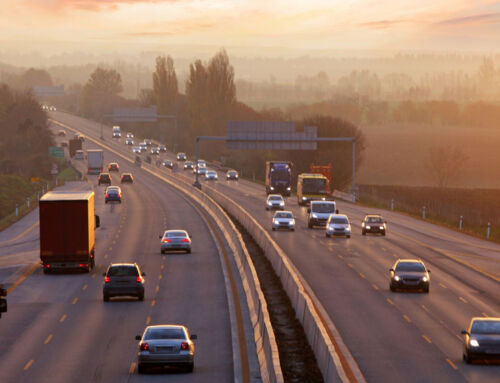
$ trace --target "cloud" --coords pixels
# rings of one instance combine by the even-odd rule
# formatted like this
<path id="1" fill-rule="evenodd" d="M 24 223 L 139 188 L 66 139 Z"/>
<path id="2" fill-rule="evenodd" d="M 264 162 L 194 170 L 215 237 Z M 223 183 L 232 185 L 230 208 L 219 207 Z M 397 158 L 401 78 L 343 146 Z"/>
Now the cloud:
<path id="1" fill-rule="evenodd" d="M 495 13 L 491 13 L 479 14 L 475 15 L 449 19 L 438 22 L 437 25 L 446 26 L 472 25 L 479 25 L 496 23 L 500 23 L 500 11 Z"/>
<path id="2" fill-rule="evenodd" d="M 398 24 L 400 24 L 406 22 L 406 20 L 380 20 L 368 22 L 366 22 L 358 24 L 359 26 L 371 28 L 376 29 L 387 29 Z"/>
<path id="3" fill-rule="evenodd" d="M 119 6 L 124 5 L 150 4 L 171 3 L 177 3 L 184 0 L 52 0 L 39 2 L 39 0 L 25 0 L 24 2 L 31 7 L 36 7 L 40 9 L 49 11 L 68 10 L 72 9 L 97 12 L 103 10 L 116 10 Z"/>

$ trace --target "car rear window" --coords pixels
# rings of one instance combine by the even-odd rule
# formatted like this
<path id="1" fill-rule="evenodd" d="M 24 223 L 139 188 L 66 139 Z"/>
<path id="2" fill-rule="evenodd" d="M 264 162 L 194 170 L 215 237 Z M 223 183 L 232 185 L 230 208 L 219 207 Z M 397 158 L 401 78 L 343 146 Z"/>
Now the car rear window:
<path id="1" fill-rule="evenodd" d="M 422 263 L 414 262 L 399 262 L 397 266 L 396 267 L 396 271 L 417 272 L 425 272 L 425 268 Z"/>
<path id="2" fill-rule="evenodd" d="M 145 340 L 156 339 L 176 339 L 185 340 L 186 336 L 184 330 L 181 328 L 167 328 L 169 329 L 161 328 L 152 328 L 147 330 L 144 338 Z"/>
<path id="3" fill-rule="evenodd" d="M 137 268 L 134 266 L 114 266 L 109 268 L 108 272 L 108 276 L 138 276 L 139 274 Z"/>
<path id="4" fill-rule="evenodd" d="M 166 232 L 164 237 L 187 237 L 187 233 L 182 231 L 174 231 L 170 232 Z"/>

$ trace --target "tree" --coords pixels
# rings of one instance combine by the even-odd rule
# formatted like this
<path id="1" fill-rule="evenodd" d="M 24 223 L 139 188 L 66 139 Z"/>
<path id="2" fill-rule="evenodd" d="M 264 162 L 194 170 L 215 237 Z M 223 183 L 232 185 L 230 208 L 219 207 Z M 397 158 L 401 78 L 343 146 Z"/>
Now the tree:
<path id="1" fill-rule="evenodd" d="M 174 114 L 176 102 L 178 95 L 178 85 L 173 59 L 169 56 L 165 57 L 160 55 L 156 59 L 156 70 L 153 74 L 153 87 L 159 114 Z"/>
<path id="2" fill-rule="evenodd" d="M 20 82 L 21 87 L 25 89 L 28 88 L 33 88 L 36 86 L 52 86 L 53 84 L 52 79 L 50 75 L 46 70 L 30 68 L 21 75 Z"/>
<path id="3" fill-rule="evenodd" d="M 85 116 L 97 118 L 99 119 L 114 106 L 116 106 L 117 95 L 123 91 L 121 76 L 116 70 L 97 67 L 90 76 L 89 79 L 83 89 L 81 107 L 82 111 Z"/>
<path id="4" fill-rule="evenodd" d="M 460 148 L 441 145 L 443 146 L 436 146 L 429 149 L 427 162 L 426 163 L 426 167 L 434 178 L 438 187 L 445 188 L 449 186 L 451 182 L 456 182 L 462 174 L 465 166 L 469 158 Z"/>

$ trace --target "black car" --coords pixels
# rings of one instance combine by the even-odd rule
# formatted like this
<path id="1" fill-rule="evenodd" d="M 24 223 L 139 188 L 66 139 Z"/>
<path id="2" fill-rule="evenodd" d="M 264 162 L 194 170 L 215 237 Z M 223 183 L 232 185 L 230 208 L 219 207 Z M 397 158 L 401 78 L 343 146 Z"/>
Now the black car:
<path id="1" fill-rule="evenodd" d="M 162 166 L 164 166 L 171 169 L 173 168 L 173 162 L 170 160 L 164 160 L 162 164 L 164 165 Z"/>
<path id="2" fill-rule="evenodd" d="M 429 293 L 430 277 L 430 270 L 426 269 L 425 265 L 421 260 L 407 259 L 399 259 L 390 270 L 390 290 L 395 291 L 398 289 L 402 289 L 423 290 L 425 293 Z"/>
<path id="3" fill-rule="evenodd" d="M 386 225 L 386 221 L 382 219 L 381 215 L 366 215 L 362 221 L 361 225 L 362 231 L 362 235 L 366 235 L 366 233 L 380 234 L 385 237 L 387 228 Z"/>
<path id="4" fill-rule="evenodd" d="M 467 363 L 471 363 L 476 360 L 495 360 L 500 361 L 500 318 L 486 317 L 473 317 L 467 330 L 461 330 L 464 335 L 463 360 Z"/>
<path id="5" fill-rule="evenodd" d="M 100 173 L 98 179 L 98 185 L 105 184 L 111 185 L 111 181 L 112 181 L 111 177 L 109 173 Z"/>
<path id="6" fill-rule="evenodd" d="M 238 172 L 235 170 L 231 170 L 233 169 L 229 170 L 228 170 L 226 174 L 226 180 L 238 180 L 239 176 Z"/>
<path id="7" fill-rule="evenodd" d="M 189 161 L 186 161 L 184 164 L 184 165 L 183 169 L 186 170 L 191 170 L 195 167 L 194 166 L 193 162 Z"/>
<path id="8" fill-rule="evenodd" d="M 122 173 L 121 178 L 121 183 L 133 183 L 133 177 L 131 173 Z"/>
<path id="9" fill-rule="evenodd" d="M 136 296 L 140 301 L 144 300 L 144 296 L 145 290 L 144 286 L 146 273 L 140 271 L 140 267 L 135 263 L 118 263 L 116 264 L 112 264 L 108 267 L 107 272 L 103 274 L 104 278 L 103 289 L 103 300 L 107 301 L 114 296 Z"/>

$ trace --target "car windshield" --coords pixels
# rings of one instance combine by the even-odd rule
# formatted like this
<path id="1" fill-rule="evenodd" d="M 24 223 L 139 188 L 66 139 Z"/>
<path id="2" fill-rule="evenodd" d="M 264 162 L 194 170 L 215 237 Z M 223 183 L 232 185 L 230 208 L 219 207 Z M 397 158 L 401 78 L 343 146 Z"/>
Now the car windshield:
<path id="1" fill-rule="evenodd" d="M 348 224 L 348 220 L 346 218 L 340 217 L 342 218 L 332 218 L 330 222 L 332 224 Z"/>
<path id="2" fill-rule="evenodd" d="M 335 211 L 335 204 L 333 203 L 315 203 L 311 205 L 311 211 L 318 213 L 334 213 Z"/>
<path id="3" fill-rule="evenodd" d="M 368 217 L 366 221 L 368 223 L 382 223 L 382 219 L 379 217 Z"/>
<path id="4" fill-rule="evenodd" d="M 236 172 L 235 171 L 231 171 L 227 173 L 232 176 L 236 175 Z"/>
<path id="5" fill-rule="evenodd" d="M 277 213 L 276 213 L 275 217 L 278 218 L 292 218 L 292 213 L 283 212 L 279 212 Z"/>
<path id="6" fill-rule="evenodd" d="M 426 272 L 425 268 L 423 264 L 419 262 L 399 262 L 397 266 L 396 267 L 396 271 L 411 272 Z"/>
<path id="7" fill-rule="evenodd" d="M 283 199 L 279 196 L 270 196 L 269 199 L 271 201 L 280 201 Z"/>
<path id="8" fill-rule="evenodd" d="M 500 321 L 483 321 L 477 320 L 472 323 L 471 333 L 478 334 L 495 334 L 500 335 Z"/>
<path id="9" fill-rule="evenodd" d="M 187 233 L 183 231 L 173 231 L 165 233 L 164 237 L 187 237 Z"/>
<path id="10" fill-rule="evenodd" d="M 310 193 L 311 194 L 316 194 L 314 193 L 322 194 L 326 194 L 327 190 L 326 184 L 326 180 L 321 178 L 312 178 L 310 179 L 303 179 L 302 182 L 302 192 L 306 194 Z"/>
<path id="11" fill-rule="evenodd" d="M 109 268 L 108 272 L 108 276 L 138 276 L 139 274 L 137 268 L 134 266 L 114 266 Z"/>
<path id="12" fill-rule="evenodd" d="M 186 334 L 182 328 L 151 328 L 147 330 L 144 338 L 145 340 L 160 339 L 175 339 L 186 340 Z"/>
<path id="13" fill-rule="evenodd" d="M 290 169 L 288 168 L 284 169 L 275 169 L 275 170 L 271 172 L 271 178 L 276 181 L 289 181 L 291 176 Z"/>

